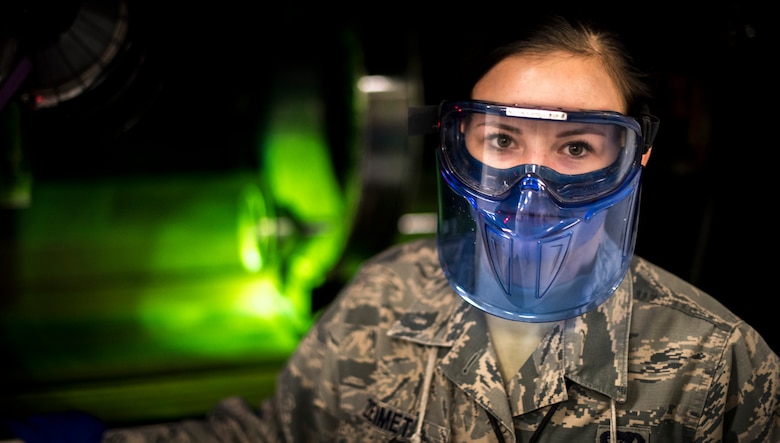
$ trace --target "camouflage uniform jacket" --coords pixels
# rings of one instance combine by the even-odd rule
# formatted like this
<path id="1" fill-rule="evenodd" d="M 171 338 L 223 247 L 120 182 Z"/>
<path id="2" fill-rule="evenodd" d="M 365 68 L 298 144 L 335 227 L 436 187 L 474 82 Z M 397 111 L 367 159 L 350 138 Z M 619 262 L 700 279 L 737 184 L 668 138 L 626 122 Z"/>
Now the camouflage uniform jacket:
<path id="1" fill-rule="evenodd" d="M 579 317 L 558 322 L 508 385 L 503 382 L 483 314 L 456 295 L 442 273 L 431 239 L 396 246 L 370 261 L 321 316 L 279 376 L 276 395 L 255 412 L 239 399 L 228 399 L 216 408 L 205 423 L 191 423 L 150 430 L 146 433 L 127 431 L 107 434 L 107 441 L 150 441 L 152 435 L 178 441 L 388 442 L 393 441 L 465 442 L 528 442 L 539 427 L 539 442 L 608 442 L 616 430 L 619 442 L 780 442 L 778 358 L 756 332 L 707 294 L 636 256 L 620 288 L 600 307 Z"/>

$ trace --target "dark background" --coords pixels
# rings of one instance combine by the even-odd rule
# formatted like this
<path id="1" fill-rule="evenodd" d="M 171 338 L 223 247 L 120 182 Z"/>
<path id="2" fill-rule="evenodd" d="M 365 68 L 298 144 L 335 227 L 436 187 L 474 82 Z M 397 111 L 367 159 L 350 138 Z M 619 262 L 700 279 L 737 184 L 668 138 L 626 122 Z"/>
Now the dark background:
<path id="1" fill-rule="evenodd" d="M 423 88 L 422 100 L 430 105 L 458 94 L 468 61 L 486 47 L 507 37 L 547 9 L 496 4 L 423 9 L 416 5 L 373 5 L 371 12 L 283 3 L 271 7 L 232 1 L 181 7 L 147 1 L 127 0 L 129 36 L 120 56 L 106 69 L 103 81 L 76 99 L 50 110 L 22 111 L 25 168 L 38 180 L 136 174 L 162 175 L 179 171 L 235 169 L 257 162 L 256 153 L 240 146 L 248 146 L 262 124 L 271 90 L 270 79 L 281 67 L 298 66 L 318 72 L 328 103 L 334 167 L 339 170 L 349 156 L 340 149 L 350 129 L 345 119 L 344 86 L 352 63 L 362 64 L 366 74 L 416 75 Z M 770 286 L 775 240 L 773 149 L 775 124 L 768 119 L 776 82 L 769 76 L 776 51 L 772 12 L 757 2 L 731 1 L 705 8 L 601 2 L 556 6 L 558 11 L 596 18 L 614 25 L 647 73 L 655 94 L 652 110 L 662 123 L 645 176 L 636 253 L 701 287 L 755 327 L 776 351 L 780 347 Z M 27 1 L 4 5 L 0 14 L 3 37 L 12 36 L 25 43 L 22 49 L 33 55 L 54 42 L 70 25 L 69 17 L 80 8 L 114 8 L 119 0 L 83 2 Z M 392 217 L 378 224 L 380 205 L 365 205 L 351 245 L 367 255 L 397 241 Z M 411 208 L 435 211 L 435 180 L 432 150 L 422 161 L 417 189 L 404 199 L 395 188 L 375 197 L 397 196 L 399 203 L 383 205 L 396 215 Z M 333 296 L 344 280 L 335 278 L 317 294 L 322 306 Z M 7 66 L 9 54 L 0 59 L 0 68 Z"/>

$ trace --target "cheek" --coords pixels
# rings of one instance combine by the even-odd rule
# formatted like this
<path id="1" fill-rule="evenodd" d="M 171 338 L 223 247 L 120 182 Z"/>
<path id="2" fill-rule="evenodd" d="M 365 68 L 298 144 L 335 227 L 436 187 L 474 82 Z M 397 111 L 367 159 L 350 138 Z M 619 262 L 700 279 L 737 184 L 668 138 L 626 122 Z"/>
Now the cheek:
<path id="1" fill-rule="evenodd" d="M 471 156 L 480 162 L 485 163 L 484 154 L 483 150 L 481 149 L 481 145 L 476 140 L 470 139 L 466 139 L 465 142 L 467 150 Z"/>

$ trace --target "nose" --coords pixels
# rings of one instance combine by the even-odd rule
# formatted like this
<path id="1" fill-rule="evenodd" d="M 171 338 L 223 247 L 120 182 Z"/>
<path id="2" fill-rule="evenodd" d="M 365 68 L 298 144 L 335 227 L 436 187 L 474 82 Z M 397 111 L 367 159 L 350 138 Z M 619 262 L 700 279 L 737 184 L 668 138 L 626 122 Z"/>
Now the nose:
<path id="1" fill-rule="evenodd" d="M 515 186 L 512 196 L 503 201 L 495 210 L 495 221 L 518 234 L 527 237 L 536 237 L 544 235 L 557 227 L 561 221 L 558 207 L 545 190 L 545 185 L 541 179 L 531 174 L 526 174 Z"/>
<path id="2" fill-rule="evenodd" d="M 537 176 L 527 175 L 522 178 L 518 184 L 519 197 L 517 201 L 516 213 L 517 213 L 517 222 L 525 224 L 531 222 L 535 224 L 541 222 L 546 225 L 546 215 L 557 215 L 559 211 L 556 205 L 545 190 L 545 184 Z"/>
<path id="3" fill-rule="evenodd" d="M 519 182 L 519 186 L 521 190 L 530 190 L 537 191 L 541 190 L 543 185 L 540 180 L 534 177 L 530 176 L 526 176 Z"/>

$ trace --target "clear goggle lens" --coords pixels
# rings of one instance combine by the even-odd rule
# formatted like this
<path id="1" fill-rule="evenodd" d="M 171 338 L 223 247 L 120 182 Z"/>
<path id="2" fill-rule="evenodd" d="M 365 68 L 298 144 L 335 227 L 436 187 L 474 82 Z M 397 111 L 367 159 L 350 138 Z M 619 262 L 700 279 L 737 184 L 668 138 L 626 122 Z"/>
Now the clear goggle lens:
<path id="1" fill-rule="evenodd" d="M 489 197 L 501 197 L 530 175 L 539 177 L 553 197 L 562 204 L 581 204 L 600 199 L 618 189 L 640 163 L 642 151 L 641 129 L 636 120 L 615 112 L 549 110 L 472 101 L 468 102 L 444 102 L 440 111 L 441 137 L 441 150 L 443 165 L 474 191 Z"/>

